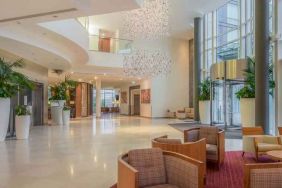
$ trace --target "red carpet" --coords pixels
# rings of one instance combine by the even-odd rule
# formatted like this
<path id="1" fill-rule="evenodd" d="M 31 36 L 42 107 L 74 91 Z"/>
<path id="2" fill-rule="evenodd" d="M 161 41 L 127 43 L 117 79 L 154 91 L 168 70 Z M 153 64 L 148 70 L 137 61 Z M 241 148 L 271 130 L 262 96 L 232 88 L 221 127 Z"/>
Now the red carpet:
<path id="1" fill-rule="evenodd" d="M 254 155 L 250 154 L 245 154 L 244 158 L 241 157 L 242 152 L 237 151 L 235 152 L 226 152 L 225 159 L 224 163 L 221 165 L 219 169 L 218 169 L 217 165 L 212 163 L 208 163 L 207 166 L 206 188 L 243 188 L 243 167 L 244 163 L 256 163 L 255 158 L 254 160 Z M 273 162 L 273 161 L 263 156 L 259 158 L 261 163 L 262 162 Z M 114 185 L 110 188 L 116 188 L 116 185 Z"/>
<path id="2" fill-rule="evenodd" d="M 244 158 L 241 157 L 242 152 L 237 151 L 235 152 L 226 152 L 224 163 L 221 165 L 219 169 L 218 169 L 217 165 L 210 163 L 207 164 L 207 173 L 206 184 L 206 188 L 243 188 L 243 167 L 244 163 L 256 163 L 256 161 L 253 154 L 245 154 Z M 259 158 L 260 162 L 273 162 L 273 161 L 263 156 Z"/>

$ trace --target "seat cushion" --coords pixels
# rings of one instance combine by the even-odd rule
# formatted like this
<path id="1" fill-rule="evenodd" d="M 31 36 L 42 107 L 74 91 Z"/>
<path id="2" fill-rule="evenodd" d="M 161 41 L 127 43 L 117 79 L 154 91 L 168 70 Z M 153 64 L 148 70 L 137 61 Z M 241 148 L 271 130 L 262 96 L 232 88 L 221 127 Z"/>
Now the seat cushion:
<path id="1" fill-rule="evenodd" d="M 159 185 L 146 187 L 144 188 L 179 188 L 177 186 L 168 184 L 161 184 L 163 185 Z"/>
<path id="2" fill-rule="evenodd" d="M 139 172 L 139 187 L 153 186 L 156 185 L 165 184 L 166 182 L 166 176 L 164 160 L 163 154 L 161 149 L 157 148 L 152 148 L 150 149 L 142 149 L 132 150 L 128 152 L 128 163 L 133 167 Z"/>
<path id="3" fill-rule="evenodd" d="M 217 138 L 219 130 L 217 127 L 200 127 L 199 134 L 199 139 L 206 138 L 207 144 L 217 145 Z"/>
<path id="4" fill-rule="evenodd" d="M 262 143 L 258 143 L 258 151 L 261 152 L 265 152 L 273 150 L 282 150 L 282 145 L 274 144 Z"/>
<path id="5" fill-rule="evenodd" d="M 264 169 L 252 169 L 250 173 L 250 188 L 281 188 L 282 186 L 282 168 L 266 168 Z"/>
<path id="6" fill-rule="evenodd" d="M 206 154 L 207 158 L 208 159 L 213 160 L 217 160 L 218 158 L 218 150 L 217 145 L 207 144 L 206 145 L 206 150 L 207 156 Z"/>
<path id="7" fill-rule="evenodd" d="M 181 139 L 175 139 L 161 138 L 157 138 L 154 140 L 161 143 L 172 144 L 181 144 Z"/>

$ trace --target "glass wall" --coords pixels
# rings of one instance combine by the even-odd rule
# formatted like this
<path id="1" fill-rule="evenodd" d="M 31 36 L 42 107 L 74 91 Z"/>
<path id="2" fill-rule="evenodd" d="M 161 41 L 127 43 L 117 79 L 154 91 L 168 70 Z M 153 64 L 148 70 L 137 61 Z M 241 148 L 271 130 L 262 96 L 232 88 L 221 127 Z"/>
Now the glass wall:
<path id="1" fill-rule="evenodd" d="M 254 6 L 255 0 L 229 0 L 227 3 L 215 10 L 203 16 L 202 48 L 201 55 L 202 60 L 201 67 L 201 79 L 204 79 L 210 76 L 210 68 L 212 64 L 232 59 L 237 59 L 249 57 L 254 57 Z M 223 110 L 227 104 L 224 103 L 223 91 L 221 87 L 220 87 L 214 91 L 214 96 L 217 100 L 213 109 L 213 119 L 219 122 L 224 121 Z M 274 14 L 273 8 L 275 6 L 275 0 L 269 0 L 270 18 L 269 16 L 270 24 L 270 34 L 274 29 L 274 24 L 277 17 Z M 272 127 L 274 127 L 274 102 L 273 97 L 270 97 L 270 118 Z M 232 101 L 232 112 L 235 114 L 239 114 L 239 101 L 236 97 L 232 97 L 234 101 Z M 274 45 L 271 43 L 270 50 L 270 62 L 273 63 L 274 59 L 273 57 Z M 243 86 L 237 85 L 229 95 L 232 96 Z M 233 120 L 238 124 L 240 117 Z"/>
<path id="2" fill-rule="evenodd" d="M 102 89 L 101 92 L 101 107 L 113 107 L 116 100 L 115 95 L 116 97 L 116 93 L 114 89 Z M 93 98 L 94 110 L 96 110 L 96 91 L 94 88 L 93 93 Z"/>

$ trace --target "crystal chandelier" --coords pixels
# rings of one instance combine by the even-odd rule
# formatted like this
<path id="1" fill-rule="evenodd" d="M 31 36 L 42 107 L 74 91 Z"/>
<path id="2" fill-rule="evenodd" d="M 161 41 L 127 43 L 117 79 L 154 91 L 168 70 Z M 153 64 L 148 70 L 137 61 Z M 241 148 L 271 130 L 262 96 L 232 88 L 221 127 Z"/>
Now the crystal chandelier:
<path id="1" fill-rule="evenodd" d="M 170 73 L 171 69 L 172 62 L 168 54 L 160 51 L 159 50 L 155 51 L 139 50 L 134 50 L 131 54 L 124 56 L 123 66 L 124 68 L 124 72 L 126 76 L 134 77 L 151 78 L 160 75 L 165 75 L 169 73 Z"/>
<path id="2" fill-rule="evenodd" d="M 125 12 L 124 24 L 123 25 L 122 32 L 125 38 L 134 39 L 138 38 L 149 39 L 156 39 L 169 36 L 169 5 L 168 0 L 144 0 L 143 6 L 139 9 L 134 10 Z"/>

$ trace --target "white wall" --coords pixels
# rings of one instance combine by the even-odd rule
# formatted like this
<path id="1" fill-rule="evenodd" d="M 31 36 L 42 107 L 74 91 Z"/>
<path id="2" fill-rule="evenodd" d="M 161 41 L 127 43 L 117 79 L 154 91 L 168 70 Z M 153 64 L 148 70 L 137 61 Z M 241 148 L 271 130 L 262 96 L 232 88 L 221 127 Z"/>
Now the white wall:
<path id="1" fill-rule="evenodd" d="M 171 73 L 165 76 L 160 76 L 152 79 L 142 80 L 140 83 L 140 89 L 151 89 L 151 104 L 141 104 L 140 109 L 140 116 L 145 117 L 151 117 L 155 118 L 160 117 L 166 117 L 166 113 L 168 109 L 171 111 L 176 111 L 188 106 L 189 102 L 188 88 L 189 82 L 189 71 L 188 73 L 189 58 L 188 41 L 184 40 L 176 39 L 164 39 L 166 40 L 150 41 L 137 41 L 133 44 L 135 48 L 143 48 L 151 50 L 158 49 L 167 52 L 170 56 L 173 62 Z M 121 105 L 121 112 L 124 114 L 128 114 L 128 104 L 123 104 L 125 105 Z M 121 89 L 128 92 L 130 86 L 125 86 Z"/>

